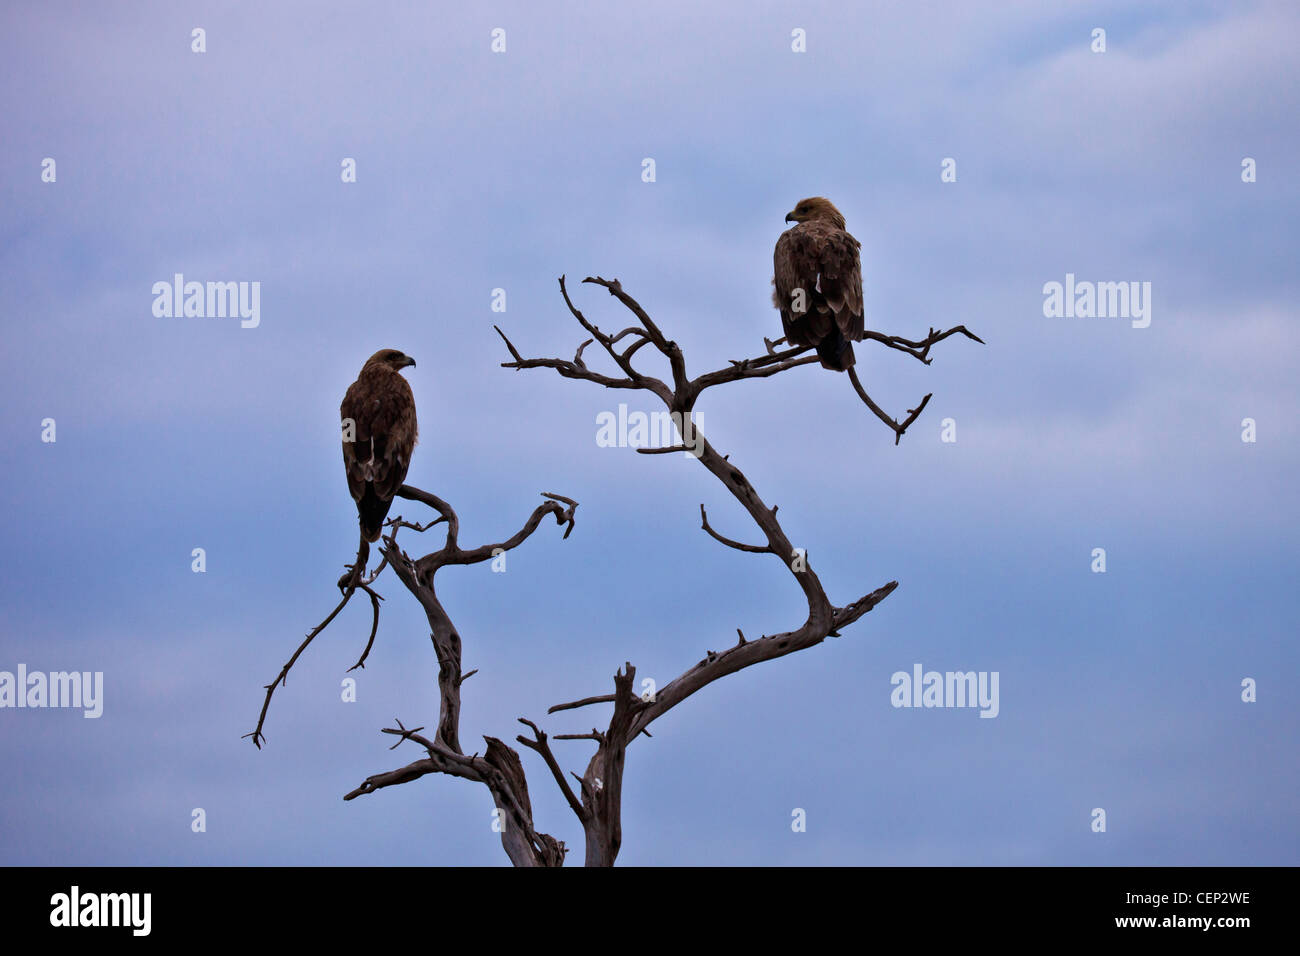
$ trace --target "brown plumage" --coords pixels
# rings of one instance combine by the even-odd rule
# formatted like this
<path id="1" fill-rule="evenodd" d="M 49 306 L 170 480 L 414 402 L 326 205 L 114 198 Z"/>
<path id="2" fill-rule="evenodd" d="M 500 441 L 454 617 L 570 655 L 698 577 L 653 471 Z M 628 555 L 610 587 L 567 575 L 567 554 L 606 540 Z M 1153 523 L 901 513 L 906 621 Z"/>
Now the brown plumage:
<path id="1" fill-rule="evenodd" d="M 417 439 L 416 409 L 412 390 L 399 370 L 415 364 L 415 360 L 395 349 L 383 349 L 371 356 L 347 391 L 340 407 L 343 424 L 343 456 L 349 489 L 357 505 L 362 538 L 369 543 L 378 540 L 395 493 L 403 484 Z M 353 441 L 349 441 L 349 420 L 352 424 Z"/>
<path id="2" fill-rule="evenodd" d="M 856 362 L 851 342 L 864 338 L 863 294 L 858 240 L 847 232 L 844 218 L 830 201 L 820 196 L 801 200 L 785 219 L 797 223 L 778 237 L 774 254 L 774 305 L 780 311 L 786 340 L 793 345 L 815 347 L 823 367 L 843 372 Z"/>

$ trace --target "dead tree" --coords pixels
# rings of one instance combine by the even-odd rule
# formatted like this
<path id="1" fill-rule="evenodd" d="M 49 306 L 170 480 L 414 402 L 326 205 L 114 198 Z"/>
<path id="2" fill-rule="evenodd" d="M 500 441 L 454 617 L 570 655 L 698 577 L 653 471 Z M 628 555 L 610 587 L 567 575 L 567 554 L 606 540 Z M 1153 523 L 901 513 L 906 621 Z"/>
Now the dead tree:
<path id="1" fill-rule="evenodd" d="M 785 348 L 765 339 L 765 354 L 731 363 L 727 367 L 689 379 L 683 354 L 617 281 L 595 277 L 583 281 L 606 288 L 637 321 L 616 334 L 604 333 L 574 306 L 562 276 L 558 283 L 567 308 L 588 335 L 571 360 L 524 357 L 498 328 L 512 359 L 501 366 L 518 370 L 549 367 L 565 378 L 584 380 L 609 388 L 649 391 L 666 404 L 682 443 L 666 447 L 636 449 L 641 455 L 688 452 L 721 482 L 746 511 L 763 537 L 760 544 L 744 544 L 714 530 L 701 504 L 701 528 L 719 543 L 742 552 L 773 555 L 789 570 L 808 603 L 808 617 L 798 628 L 749 640 L 737 629 L 738 641 L 720 651 L 707 650 L 704 657 L 655 693 L 639 696 L 633 691 L 636 669 L 628 662 L 614 676 L 614 692 L 551 706 L 548 714 L 599 704 L 614 705 L 605 730 L 554 735 L 555 740 L 592 740 L 597 746 L 582 776 L 571 773 L 579 788 L 573 789 L 549 743 L 551 738 L 532 720 L 519 718 L 531 733 L 514 739 L 539 754 L 584 831 L 586 866 L 613 865 L 621 846 L 621 791 L 626 749 L 655 720 L 711 682 L 749 666 L 812 647 L 860 619 L 898 586 L 893 580 L 843 606 L 833 604 L 802 552 L 796 552 L 777 518 L 777 506 L 767 506 L 741 471 L 711 445 L 691 420 L 694 407 L 705 389 L 746 379 L 766 378 L 819 360 L 808 348 Z M 486 750 L 468 757 L 459 742 L 460 684 L 475 672 L 461 674 L 462 642 L 434 591 L 434 575 L 442 566 L 478 563 L 521 544 L 549 512 L 571 532 L 577 502 L 551 493 L 516 534 L 504 542 L 463 551 L 458 544 L 459 520 L 450 505 L 428 492 L 404 485 L 397 495 L 430 506 L 439 516 L 422 526 L 391 518 L 377 571 L 363 577 L 365 549 L 340 583 L 345 596 L 328 618 L 313 630 L 269 686 L 253 740 L 259 746 L 270 697 L 309 642 L 328 625 L 358 589 L 370 594 L 374 618 L 367 646 L 356 666 L 362 666 L 377 632 L 380 598 L 370 586 L 387 565 L 425 609 L 439 663 L 440 711 L 437 729 L 432 738 L 398 724 L 382 731 L 422 747 L 426 756 L 399 768 L 369 777 L 343 798 L 347 800 L 438 772 L 486 784 L 503 820 L 502 843 L 515 866 L 561 866 L 567 851 L 563 842 L 535 828 L 525 773 L 518 752 L 496 737 L 485 736 Z M 929 348 L 957 332 L 982 342 L 962 325 L 915 341 L 868 330 L 866 338 L 930 364 Z M 444 522 L 448 529 L 443 548 L 415 560 L 397 546 L 396 535 L 403 527 L 419 532 Z M 847 375 L 861 400 L 894 432 L 896 444 L 932 397 L 928 394 L 899 422 L 885 413 L 870 397 L 852 368 Z M 667 359 L 672 384 L 640 371 L 632 359 L 647 345 Z M 620 374 L 607 374 L 588 368 L 582 353 L 594 341 L 602 348 Z"/>

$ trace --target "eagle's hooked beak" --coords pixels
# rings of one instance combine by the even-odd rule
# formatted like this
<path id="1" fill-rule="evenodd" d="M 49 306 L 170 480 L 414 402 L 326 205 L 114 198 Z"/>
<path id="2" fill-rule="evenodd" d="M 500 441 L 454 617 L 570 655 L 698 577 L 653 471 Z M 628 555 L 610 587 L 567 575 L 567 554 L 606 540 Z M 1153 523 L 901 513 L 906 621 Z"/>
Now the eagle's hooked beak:
<path id="1" fill-rule="evenodd" d="M 785 222 L 789 223 L 790 222 L 796 222 L 796 220 L 793 212 L 789 212 L 785 218 Z"/>
<path id="2" fill-rule="evenodd" d="M 407 356 L 405 366 L 414 367 L 416 366 L 416 362 L 412 357 Z"/>

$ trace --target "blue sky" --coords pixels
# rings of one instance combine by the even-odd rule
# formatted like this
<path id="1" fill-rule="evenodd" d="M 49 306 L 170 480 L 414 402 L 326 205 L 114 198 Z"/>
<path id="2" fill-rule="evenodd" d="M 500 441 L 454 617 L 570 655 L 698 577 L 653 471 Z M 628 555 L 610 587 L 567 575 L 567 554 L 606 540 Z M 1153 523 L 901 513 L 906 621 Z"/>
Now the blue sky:
<path id="1" fill-rule="evenodd" d="M 781 327 L 770 302 L 771 248 L 798 198 L 831 196 L 862 245 L 868 327 L 909 336 L 963 322 L 988 342 L 944 341 L 930 366 L 864 343 L 858 366 L 875 399 L 896 416 L 935 393 L 899 447 L 838 376 L 814 367 L 709 392 L 697 408 L 708 439 L 742 468 L 840 604 L 896 578 L 901 587 L 839 640 L 727 677 L 669 713 L 628 751 L 620 864 L 1300 864 L 1297 677 L 1297 404 L 1297 11 L 1285 3 L 860 5 L 667 3 L 636 6 L 485 4 L 452 11 L 421 4 L 66 4 L 0 12 L 0 293 L 7 560 L 0 581 L 0 669 L 104 671 L 104 713 L 0 709 L 0 861 L 9 864 L 505 864 L 484 788 L 438 776 L 343 803 L 364 777 L 418 758 L 377 731 L 436 721 L 436 665 L 419 606 L 387 573 L 380 638 L 350 704 L 338 688 L 368 633 L 369 609 L 358 603 L 316 641 L 273 702 L 261 753 L 248 744 L 264 685 L 336 598 L 333 583 L 355 550 L 356 519 L 338 458 L 337 404 L 365 358 L 381 346 L 408 351 L 422 434 L 408 480 L 455 504 L 467 546 L 511 535 L 547 490 L 582 502 L 569 540 L 547 524 L 494 575 L 486 565 L 442 571 L 438 588 L 467 645 L 462 741 L 514 736 L 523 715 L 553 734 L 586 730 L 605 713 L 544 714 L 551 704 L 607 691 L 624 660 L 662 684 L 735 636 L 796 628 L 806 611 L 792 579 L 773 559 L 726 550 L 698 529 L 701 501 L 718 531 L 746 541 L 756 534 L 727 492 L 694 461 L 596 446 L 596 415 L 652 402 L 543 372 L 507 372 L 495 321 L 525 354 L 569 357 L 582 336 L 558 297 L 557 276 L 615 275 L 684 349 L 692 375 L 758 351 Z M 891 674 L 923 667 L 1000 673 L 1000 713 L 890 707 Z M 153 316 L 151 286 L 179 272 L 192 279 L 261 282 L 261 322 Z M 1152 283 L 1152 320 L 1045 318 L 1042 287 L 1065 278 Z M 538 824 L 581 856 L 581 831 L 534 753 L 523 752 Z M 576 303 L 605 328 L 628 324 L 604 291 L 576 286 Z M 565 768 L 582 772 L 591 744 L 557 743 Z M 356 158 L 357 183 L 340 182 L 342 158 Z M 490 311 L 492 289 L 507 289 L 507 313 Z M 191 53 L 192 28 L 206 29 L 207 53 Z M 192 548 L 206 549 L 207 572 L 191 573 Z M 939 181 L 943 158 L 956 159 L 957 182 Z M 207 832 L 190 832 L 193 808 L 206 810 Z"/>

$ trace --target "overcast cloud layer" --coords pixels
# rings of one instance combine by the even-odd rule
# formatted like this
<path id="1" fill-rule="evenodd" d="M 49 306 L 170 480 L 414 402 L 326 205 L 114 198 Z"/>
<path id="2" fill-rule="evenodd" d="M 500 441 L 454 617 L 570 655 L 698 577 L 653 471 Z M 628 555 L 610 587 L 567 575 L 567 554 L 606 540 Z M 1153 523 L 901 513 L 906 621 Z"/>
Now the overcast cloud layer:
<path id="1" fill-rule="evenodd" d="M 438 588 L 467 645 L 462 741 L 513 737 L 524 715 L 556 733 L 587 731 L 604 713 L 545 715 L 548 705 L 606 691 L 625 660 L 662 684 L 735 637 L 796 628 L 807 611 L 787 572 L 771 558 L 725 550 L 699 530 L 701 501 L 720 532 L 748 541 L 755 533 L 733 499 L 694 461 L 596 446 L 596 415 L 649 397 L 501 367 L 500 324 L 524 353 L 568 357 L 583 337 L 558 296 L 557 276 L 616 275 L 685 351 L 692 374 L 756 353 L 781 327 L 770 302 L 771 248 L 798 198 L 829 195 L 862 243 L 868 327 L 911 337 L 962 322 L 987 341 L 946 340 L 929 366 L 863 343 L 858 366 L 874 397 L 896 416 L 935 395 L 898 447 L 839 376 L 812 366 L 711 392 L 699 405 L 702 430 L 745 471 L 840 604 L 896 578 L 900 588 L 839 640 L 726 678 L 671 712 L 628 751 L 621 864 L 1299 864 L 1297 470 L 1299 13 L 1287 3 L 881 5 L 665 2 L 648 5 L 430 4 L 45 4 L 0 12 L 0 312 L 6 562 L 0 580 L 0 669 L 104 671 L 104 713 L 0 709 L 0 862 L 7 864 L 505 864 L 484 788 L 438 776 L 343 803 L 364 777 L 418 758 L 377 731 L 437 720 L 436 663 L 418 605 L 388 576 L 380 638 L 347 705 L 339 683 L 365 642 L 370 609 L 355 605 L 309 649 L 273 702 L 262 752 L 248 744 L 265 684 L 337 596 L 333 583 L 355 550 L 356 518 L 339 463 L 337 404 L 365 358 L 381 346 L 408 351 L 422 432 L 409 479 L 455 504 L 467 546 L 509 536 L 548 490 L 582 502 L 569 540 L 545 525 L 494 575 L 486 565 L 442 571 Z M 1000 713 L 891 707 L 891 677 L 914 666 L 1000 673 Z M 261 321 L 154 317 L 152 285 L 174 276 L 261 283 Z M 1152 320 L 1044 317 L 1043 286 L 1066 278 L 1151 283 Z M 536 755 L 524 752 L 538 824 L 580 854 L 581 832 Z M 605 292 L 572 283 L 577 305 L 606 329 L 629 324 Z M 591 744 L 557 743 L 567 768 L 582 771 Z M 340 182 L 343 158 L 356 159 L 357 183 Z M 192 28 L 206 29 L 207 53 L 191 52 Z M 506 30 L 507 52 L 489 50 L 494 27 Z"/>

